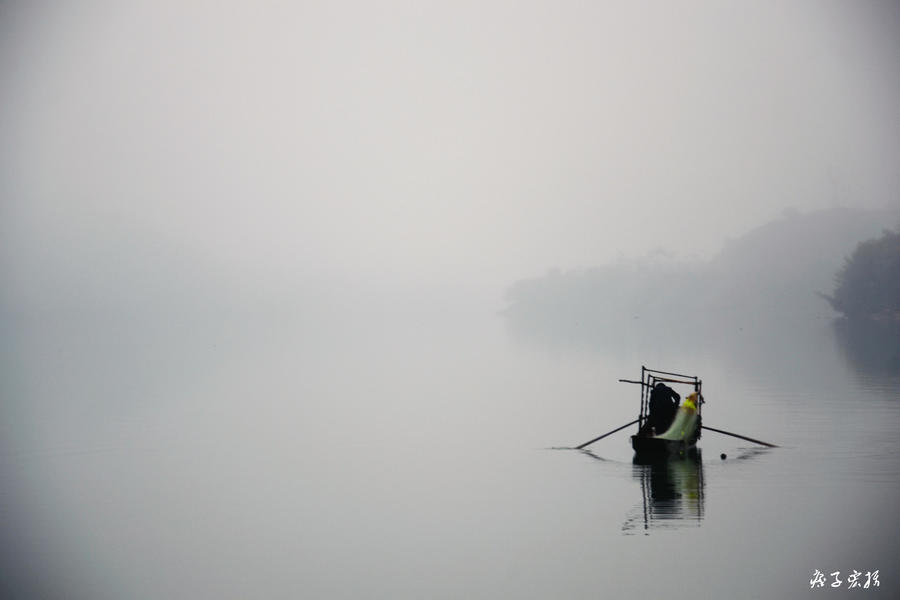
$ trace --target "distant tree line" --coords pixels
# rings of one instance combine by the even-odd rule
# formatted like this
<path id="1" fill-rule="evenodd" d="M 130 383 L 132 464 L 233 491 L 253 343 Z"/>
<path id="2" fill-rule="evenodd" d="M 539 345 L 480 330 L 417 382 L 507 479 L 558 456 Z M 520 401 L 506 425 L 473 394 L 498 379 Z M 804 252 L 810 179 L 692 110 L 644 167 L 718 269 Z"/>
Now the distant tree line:
<path id="1" fill-rule="evenodd" d="M 881 237 L 860 243 L 836 275 L 834 296 L 824 296 L 834 309 L 850 318 L 873 318 L 900 321 L 900 232 L 884 231 Z"/>

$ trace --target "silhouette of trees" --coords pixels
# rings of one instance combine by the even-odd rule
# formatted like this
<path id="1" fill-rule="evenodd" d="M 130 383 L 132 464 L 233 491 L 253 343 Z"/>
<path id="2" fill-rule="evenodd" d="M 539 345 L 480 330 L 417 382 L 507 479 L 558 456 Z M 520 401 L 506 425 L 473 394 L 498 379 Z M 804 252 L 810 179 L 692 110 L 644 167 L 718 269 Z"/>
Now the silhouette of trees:
<path id="1" fill-rule="evenodd" d="M 826 298 L 834 309 L 850 318 L 863 317 L 870 317 L 895 320 L 900 319 L 900 232 L 884 231 L 881 237 L 860 243 L 836 275 L 835 280 L 836 285 L 834 295 Z"/>

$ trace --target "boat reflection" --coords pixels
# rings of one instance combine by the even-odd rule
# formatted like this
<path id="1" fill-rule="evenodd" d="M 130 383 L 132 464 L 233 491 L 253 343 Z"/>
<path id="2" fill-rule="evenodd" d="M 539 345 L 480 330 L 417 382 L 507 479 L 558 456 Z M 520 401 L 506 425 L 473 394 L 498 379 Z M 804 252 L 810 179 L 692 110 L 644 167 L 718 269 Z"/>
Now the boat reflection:
<path id="1" fill-rule="evenodd" d="M 701 449 L 696 448 L 680 457 L 661 457 L 643 458 L 637 455 L 633 458 L 632 477 L 640 482 L 642 498 L 641 506 L 632 510 L 622 527 L 623 532 L 633 534 L 643 531 L 647 535 L 650 529 L 662 528 L 699 527 L 704 517 L 704 481 Z"/>

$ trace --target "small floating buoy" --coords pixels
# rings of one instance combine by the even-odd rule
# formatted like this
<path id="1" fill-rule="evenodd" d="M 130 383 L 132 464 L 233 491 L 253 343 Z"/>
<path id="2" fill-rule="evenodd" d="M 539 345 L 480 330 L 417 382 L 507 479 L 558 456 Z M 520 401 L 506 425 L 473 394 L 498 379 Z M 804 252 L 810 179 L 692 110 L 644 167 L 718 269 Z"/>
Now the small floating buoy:
<path id="1" fill-rule="evenodd" d="M 725 453 L 722 453 L 720 456 L 721 460 L 725 460 L 727 457 Z"/>

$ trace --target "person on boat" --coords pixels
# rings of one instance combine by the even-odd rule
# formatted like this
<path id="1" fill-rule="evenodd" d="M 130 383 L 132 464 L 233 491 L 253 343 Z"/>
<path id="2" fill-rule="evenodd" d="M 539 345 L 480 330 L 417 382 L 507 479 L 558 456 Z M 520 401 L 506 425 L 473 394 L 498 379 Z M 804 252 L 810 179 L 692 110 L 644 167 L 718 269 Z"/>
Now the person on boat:
<path id="1" fill-rule="evenodd" d="M 671 388 L 662 383 L 657 383 L 651 392 L 649 403 L 649 407 L 648 424 L 657 435 L 661 434 L 667 430 L 672 422 L 679 405 L 680 400 L 680 396 Z"/>
<path id="2" fill-rule="evenodd" d="M 697 411 L 698 396 L 698 392 L 694 392 L 686 397 L 683 406 L 686 409 L 692 411 Z"/>

